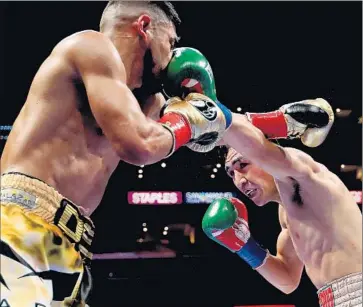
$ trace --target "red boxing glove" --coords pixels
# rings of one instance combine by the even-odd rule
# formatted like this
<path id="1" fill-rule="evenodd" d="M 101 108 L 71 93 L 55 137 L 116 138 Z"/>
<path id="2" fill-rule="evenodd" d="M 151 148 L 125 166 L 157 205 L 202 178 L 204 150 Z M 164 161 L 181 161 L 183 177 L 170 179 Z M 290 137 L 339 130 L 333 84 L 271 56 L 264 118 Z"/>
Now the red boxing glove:
<path id="1" fill-rule="evenodd" d="M 212 235 L 219 241 L 224 245 L 233 251 L 237 252 L 244 246 L 250 237 L 250 231 L 248 225 L 248 213 L 245 204 L 238 199 L 234 198 L 230 198 L 229 200 L 233 205 L 237 211 L 238 216 L 234 223 L 232 227 L 229 228 L 222 231 L 216 230 L 212 231 Z"/>

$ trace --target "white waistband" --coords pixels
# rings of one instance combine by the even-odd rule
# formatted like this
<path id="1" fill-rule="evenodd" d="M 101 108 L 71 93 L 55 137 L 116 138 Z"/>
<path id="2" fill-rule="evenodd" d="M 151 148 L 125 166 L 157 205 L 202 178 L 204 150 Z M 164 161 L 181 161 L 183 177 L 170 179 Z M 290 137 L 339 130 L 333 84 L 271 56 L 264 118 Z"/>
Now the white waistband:
<path id="1" fill-rule="evenodd" d="M 362 273 L 357 273 L 351 274 L 333 281 L 318 290 L 319 303 L 321 307 L 362 307 Z"/>

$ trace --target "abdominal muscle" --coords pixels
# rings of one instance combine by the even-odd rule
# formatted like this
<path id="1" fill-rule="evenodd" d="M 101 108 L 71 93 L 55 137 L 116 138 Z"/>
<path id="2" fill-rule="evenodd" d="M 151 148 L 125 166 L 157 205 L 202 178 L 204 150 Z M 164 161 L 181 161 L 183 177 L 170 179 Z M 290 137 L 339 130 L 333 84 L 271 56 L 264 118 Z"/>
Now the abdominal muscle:
<path id="1" fill-rule="evenodd" d="M 296 253 L 305 266 L 306 272 L 315 286 L 319 288 L 332 281 L 352 273 L 361 272 L 362 262 L 362 215 L 357 205 L 351 197 L 346 187 L 330 173 L 318 175 L 317 179 L 309 179 L 308 183 L 301 182 L 301 196 L 303 200 L 303 205 L 299 206 L 291 201 L 292 189 L 290 184 L 278 182 L 278 187 L 284 207 L 284 216 Z"/>
<path id="2" fill-rule="evenodd" d="M 31 129 L 27 131 L 26 127 L 14 124 L 3 153 L 1 164 L 1 172 L 20 172 L 37 178 L 54 187 L 57 191 L 77 205 L 83 207 L 88 214 L 92 213 L 98 206 L 104 194 L 109 178 L 117 166 L 119 159 L 108 140 L 103 136 L 99 136 L 88 127 L 84 127 L 81 115 L 75 114 L 55 130 L 39 133 L 39 129 Z"/>

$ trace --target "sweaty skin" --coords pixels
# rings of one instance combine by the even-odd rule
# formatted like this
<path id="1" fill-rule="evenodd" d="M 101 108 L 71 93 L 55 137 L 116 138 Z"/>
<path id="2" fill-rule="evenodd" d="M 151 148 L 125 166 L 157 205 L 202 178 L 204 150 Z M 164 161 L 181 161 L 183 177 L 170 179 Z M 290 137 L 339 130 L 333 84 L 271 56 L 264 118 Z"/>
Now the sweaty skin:
<path id="1" fill-rule="evenodd" d="M 277 241 L 277 256 L 269 255 L 266 263 L 257 270 L 265 279 L 285 293 L 289 293 L 296 289 L 300 281 L 303 267 L 317 289 L 336 279 L 352 273 L 361 272 L 362 268 L 362 214 L 347 188 L 337 176 L 331 172 L 323 165 L 315 161 L 308 155 L 299 150 L 291 148 L 282 148 L 268 141 L 260 131 L 249 123 L 243 115 L 233 114 L 233 124 L 224 137 L 224 142 L 231 146 L 226 162 L 226 170 L 233 179 L 234 183 L 243 193 L 248 194 L 257 205 L 261 206 L 270 201 L 276 201 L 280 204 L 279 209 L 279 218 L 281 226 L 281 232 Z M 252 194 L 248 193 L 250 189 L 254 190 Z M 272 176 L 270 182 L 267 176 Z"/>
<path id="2" fill-rule="evenodd" d="M 109 179 L 120 160 L 137 165 L 154 163 L 166 157 L 172 146 L 172 136 L 167 130 L 153 120 L 145 116 L 132 92 L 132 86 L 128 84 L 127 75 L 122 59 L 111 41 L 103 34 L 93 31 L 83 31 L 62 40 L 43 63 L 34 78 L 26 100 L 14 124 L 1 157 L 1 172 L 20 172 L 37 178 L 52 186 L 66 197 L 85 209 L 88 214 L 92 213 L 100 203 Z M 84 86 L 87 93 L 82 99 L 78 88 Z M 157 112 L 148 106 L 148 111 L 154 119 Z"/>

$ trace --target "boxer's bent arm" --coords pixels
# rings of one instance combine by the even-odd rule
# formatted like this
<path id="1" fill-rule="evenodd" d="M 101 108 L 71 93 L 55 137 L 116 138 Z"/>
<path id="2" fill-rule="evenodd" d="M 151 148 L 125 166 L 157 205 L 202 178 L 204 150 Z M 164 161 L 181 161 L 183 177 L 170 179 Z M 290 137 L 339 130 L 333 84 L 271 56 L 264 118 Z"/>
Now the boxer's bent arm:
<path id="1" fill-rule="evenodd" d="M 290 177 L 299 178 L 308 176 L 316 170 L 313 159 L 308 160 L 305 156 L 308 156 L 297 150 L 292 155 L 290 151 L 286 150 L 269 141 L 260 130 L 251 124 L 244 115 L 233 113 L 233 118 L 231 127 L 225 132 L 223 139 L 224 143 L 225 143 L 233 148 L 238 152 L 245 155 L 247 159 L 254 163 L 276 178 L 284 180 Z"/>
<path id="2" fill-rule="evenodd" d="M 88 32 L 70 42 L 67 52 L 69 58 L 85 86 L 91 110 L 98 124 L 105 135 L 110 141 L 121 159 L 129 163 L 138 165 L 145 164 L 152 164 L 165 158 L 170 152 L 173 142 L 171 133 L 162 126 L 144 115 L 137 100 L 126 84 L 126 72 L 117 50 L 107 38 L 98 32 Z"/>
<path id="3" fill-rule="evenodd" d="M 157 121 L 160 119 L 160 112 L 163 106 L 165 105 L 166 101 L 164 97 L 161 93 L 157 93 L 147 98 L 142 107 L 142 110 L 145 115 L 149 118 L 154 120 Z"/>
<path id="4" fill-rule="evenodd" d="M 294 291 L 299 286 L 304 265 L 298 257 L 292 242 L 289 232 L 281 218 L 282 207 L 280 206 L 279 210 L 280 222 L 282 228 L 277 241 L 277 256 L 269 255 L 264 265 L 256 270 L 269 282 L 281 291 L 288 294 Z"/>

